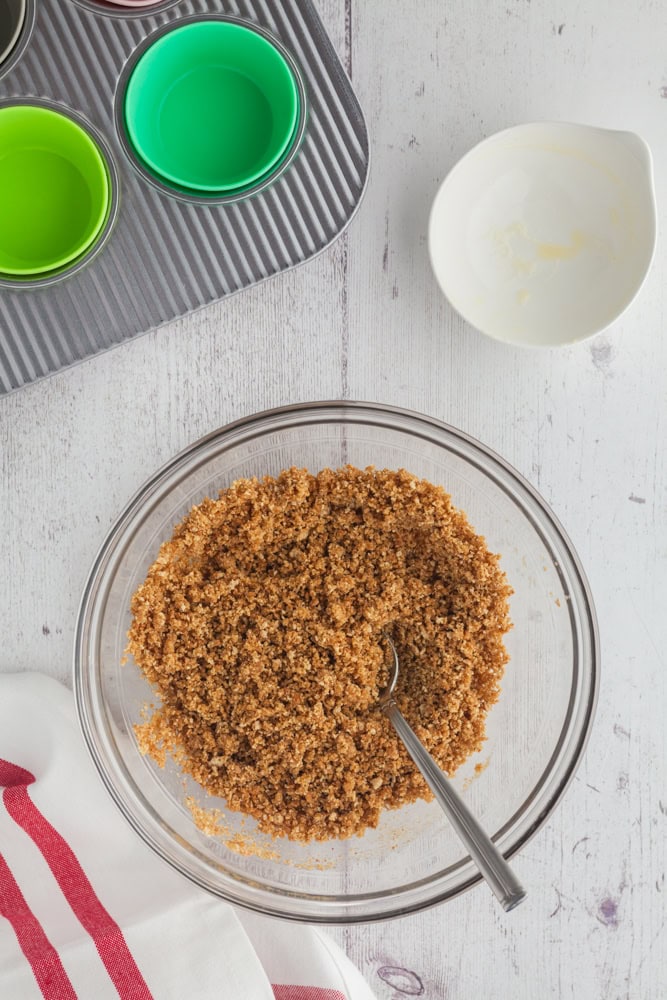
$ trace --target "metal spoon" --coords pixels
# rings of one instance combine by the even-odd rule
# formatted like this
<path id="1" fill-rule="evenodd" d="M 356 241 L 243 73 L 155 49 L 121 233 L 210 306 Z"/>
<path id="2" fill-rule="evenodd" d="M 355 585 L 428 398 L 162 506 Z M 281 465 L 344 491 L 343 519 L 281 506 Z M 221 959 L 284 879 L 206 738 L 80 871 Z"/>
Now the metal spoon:
<path id="1" fill-rule="evenodd" d="M 392 650 L 394 662 L 390 682 L 380 695 L 378 706 L 389 719 L 449 820 L 505 911 L 513 909 L 525 898 L 526 892 L 499 851 L 468 809 L 444 773 L 424 747 L 401 713 L 394 698 L 394 690 L 399 676 L 399 658 L 393 641 L 385 634 L 384 639 Z"/>

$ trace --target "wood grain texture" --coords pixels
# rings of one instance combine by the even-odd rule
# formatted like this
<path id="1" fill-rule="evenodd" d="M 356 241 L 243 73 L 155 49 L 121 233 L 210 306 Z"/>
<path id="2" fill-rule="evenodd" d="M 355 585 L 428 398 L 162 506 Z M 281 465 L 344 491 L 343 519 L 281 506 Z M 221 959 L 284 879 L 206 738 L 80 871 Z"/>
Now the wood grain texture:
<path id="1" fill-rule="evenodd" d="M 654 151 L 661 231 L 667 229 L 667 19 L 662 1 L 586 0 L 444 3 L 440 0 L 321 0 L 318 6 L 367 113 L 372 145 L 371 179 L 365 200 L 349 231 L 330 250 L 304 267 L 0 401 L 1 615 L 3 635 L 0 670 L 42 670 L 68 682 L 77 602 L 91 561 L 109 525 L 143 479 L 181 447 L 230 419 L 282 403 L 335 397 L 380 400 L 423 411 L 462 428 L 502 454 L 540 490 L 570 534 L 590 578 L 600 620 L 604 675 L 596 722 L 583 766 L 553 817 L 516 860 L 517 870 L 531 891 L 527 904 L 503 916 L 483 886 L 437 910 L 384 924 L 333 930 L 382 1000 L 418 995 L 434 1000 L 534 1000 L 535 996 L 583 1000 L 663 1000 L 667 993 L 665 955 L 665 835 L 667 820 L 665 690 L 667 522 L 665 435 L 667 353 L 664 244 L 638 301 L 609 331 L 580 346 L 537 353 L 494 344 L 472 330 L 441 299 L 428 265 L 425 237 L 429 205 L 444 174 L 471 145 L 501 127 L 536 119 L 574 120 L 638 131 Z"/>

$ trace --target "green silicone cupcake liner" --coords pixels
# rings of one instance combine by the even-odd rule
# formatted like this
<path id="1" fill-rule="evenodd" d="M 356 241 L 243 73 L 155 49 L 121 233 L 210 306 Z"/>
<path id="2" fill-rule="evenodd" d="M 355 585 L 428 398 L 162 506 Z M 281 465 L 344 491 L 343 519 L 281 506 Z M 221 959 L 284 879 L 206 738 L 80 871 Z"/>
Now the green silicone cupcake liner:
<path id="1" fill-rule="evenodd" d="M 118 209 L 118 179 L 111 151 L 103 138 L 82 116 L 57 103 L 39 99 L 26 98 L 0 102 L 0 285 L 20 288 L 51 283 L 77 271 L 97 255 L 108 238 Z"/>
<path id="2" fill-rule="evenodd" d="M 306 125 L 306 99 L 303 81 L 293 58 L 269 33 L 240 19 L 210 16 L 186 18 L 155 33 L 139 48 L 121 78 L 116 97 L 116 122 L 123 147 L 135 167 L 154 187 L 182 200 L 215 204 L 239 200 L 263 189 L 283 172 L 298 150 Z M 188 136 L 184 139 L 181 122 Z"/>

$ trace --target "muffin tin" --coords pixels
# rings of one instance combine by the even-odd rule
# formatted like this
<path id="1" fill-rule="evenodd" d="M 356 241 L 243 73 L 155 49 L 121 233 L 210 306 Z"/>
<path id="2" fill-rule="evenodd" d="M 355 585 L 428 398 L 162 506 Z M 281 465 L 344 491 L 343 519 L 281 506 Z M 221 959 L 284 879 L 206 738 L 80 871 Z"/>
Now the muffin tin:
<path id="1" fill-rule="evenodd" d="M 169 321 L 304 262 L 327 247 L 346 227 L 360 202 L 368 174 L 368 138 L 363 115 L 350 84 L 310 0 L 163 0 L 151 6 L 115 6 L 95 0 L 27 0 L 26 17 L 18 40 L 0 68 L 0 105 L 35 104 L 64 113 L 88 131 L 107 161 L 111 194 L 109 213 L 99 239 L 81 257 L 58 270 L 31 277 L 0 276 L 0 395 L 82 360 Z M 299 91 L 299 119 L 289 149 L 272 171 L 247 188 L 212 196 L 167 185 L 138 162 L 123 123 L 123 94 L 132 69 L 146 47 L 176 25 L 211 19 L 233 20 L 264 35 L 290 63 Z"/>

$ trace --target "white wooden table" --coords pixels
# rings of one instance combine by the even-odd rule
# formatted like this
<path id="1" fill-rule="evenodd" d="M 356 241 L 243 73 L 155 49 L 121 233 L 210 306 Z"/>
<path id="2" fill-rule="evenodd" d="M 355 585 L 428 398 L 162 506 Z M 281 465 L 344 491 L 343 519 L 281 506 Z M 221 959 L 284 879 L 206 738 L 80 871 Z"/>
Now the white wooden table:
<path id="1" fill-rule="evenodd" d="M 667 993 L 664 868 L 667 792 L 665 779 L 666 513 L 667 322 L 664 244 L 638 301 L 611 330 L 577 347 L 537 353 L 496 345 L 465 325 L 442 299 L 428 266 L 425 236 L 429 205 L 440 180 L 457 158 L 482 137 L 522 120 L 559 119 L 637 130 L 654 153 L 662 229 L 667 222 L 667 12 L 663 0 L 502 0 L 319 0 L 322 15 L 348 68 L 368 118 L 372 144 L 372 176 L 362 208 L 348 231 L 328 252 L 298 270 L 0 401 L 0 618 L 2 626 L 1 670 L 42 670 L 68 683 L 78 596 L 99 543 L 130 495 L 155 468 L 197 437 L 239 416 L 290 402 L 329 398 L 380 400 L 415 409 L 452 423 L 500 452 L 541 491 L 569 532 L 589 574 L 602 629 L 603 677 L 597 720 L 584 762 L 558 811 L 515 861 L 531 899 L 511 915 L 502 915 L 483 886 L 439 909 L 393 922 L 333 931 L 383 1000 L 419 995 L 437 1000 L 572 998 L 579 1000 L 663 1000 Z"/>

